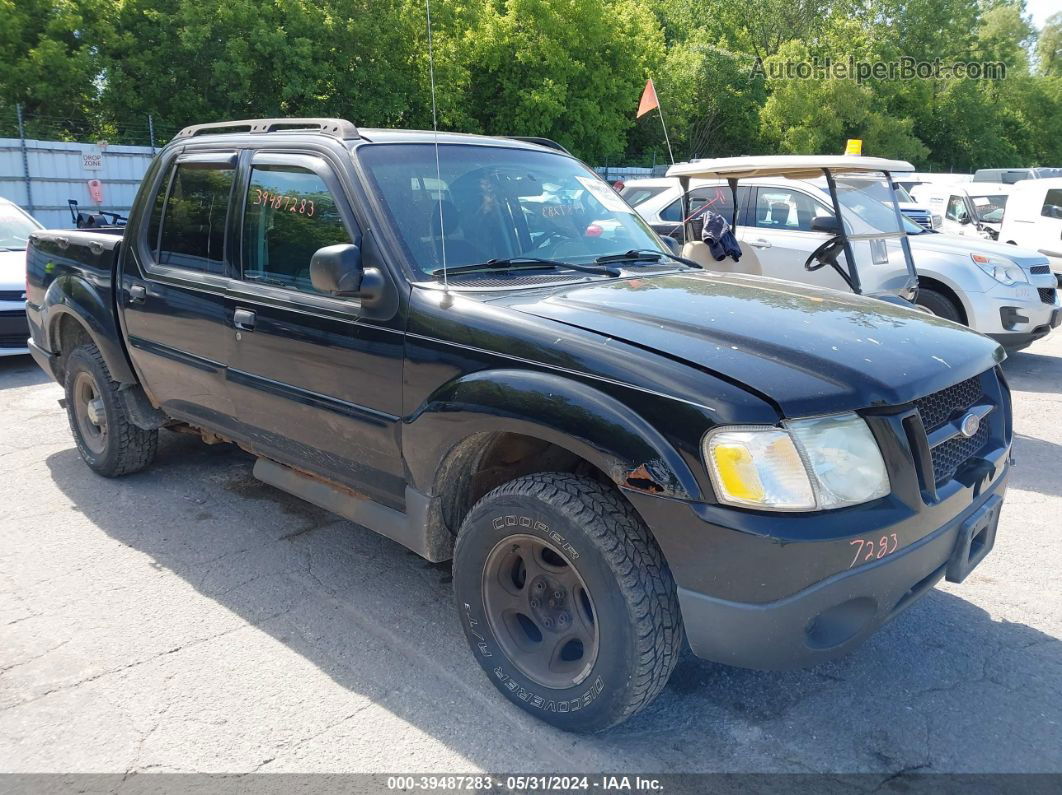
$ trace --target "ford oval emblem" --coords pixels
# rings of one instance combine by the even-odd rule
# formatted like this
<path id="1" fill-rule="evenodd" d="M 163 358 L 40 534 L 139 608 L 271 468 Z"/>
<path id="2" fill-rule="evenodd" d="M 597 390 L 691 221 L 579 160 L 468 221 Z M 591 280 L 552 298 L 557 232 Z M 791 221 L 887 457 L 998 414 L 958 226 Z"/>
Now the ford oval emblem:
<path id="1" fill-rule="evenodd" d="M 981 420 L 977 414 L 969 413 L 962 418 L 960 425 L 960 431 L 963 436 L 967 438 L 971 438 L 976 434 L 979 429 Z"/>

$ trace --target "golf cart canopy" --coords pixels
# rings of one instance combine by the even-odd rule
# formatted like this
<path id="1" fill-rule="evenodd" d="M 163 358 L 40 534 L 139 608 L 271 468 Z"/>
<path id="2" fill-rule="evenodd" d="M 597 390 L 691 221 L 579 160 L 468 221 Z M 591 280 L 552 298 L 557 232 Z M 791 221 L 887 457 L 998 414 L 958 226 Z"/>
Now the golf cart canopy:
<path id="1" fill-rule="evenodd" d="M 792 179 L 812 179 L 823 175 L 824 170 L 850 172 L 910 172 L 914 170 L 913 165 L 905 161 L 871 157 L 847 155 L 776 155 L 772 156 L 744 156 L 724 158 L 701 159 L 671 165 L 665 176 L 672 177 L 715 179 L 744 179 L 758 177 L 784 177 Z"/>
<path id="2" fill-rule="evenodd" d="M 888 247 L 890 241 L 898 241 L 907 274 L 905 283 L 898 293 L 904 299 L 913 303 L 917 293 L 917 275 L 906 236 L 892 178 L 893 173 L 914 171 L 913 166 L 905 161 L 850 155 L 776 155 L 703 159 L 674 164 L 665 172 L 668 177 L 678 178 L 682 187 L 682 212 L 685 244 L 682 254 L 696 260 L 696 252 L 686 250 L 690 245 L 696 247 L 700 234 L 694 232 L 693 222 L 703 208 L 690 212 L 689 187 L 691 178 L 725 180 L 730 186 L 734 206 L 729 226 L 736 229 L 738 216 L 737 186 L 740 180 L 765 177 L 805 180 L 825 179 L 833 210 L 834 224 L 816 218 L 811 223 L 811 232 L 828 232 L 833 235 L 823 242 L 803 264 L 809 272 L 827 266 L 832 267 L 854 293 L 864 294 L 859 269 L 889 262 Z M 867 188 L 880 181 L 885 184 L 886 196 L 873 195 Z M 870 293 L 885 300 L 895 300 L 895 295 Z"/>

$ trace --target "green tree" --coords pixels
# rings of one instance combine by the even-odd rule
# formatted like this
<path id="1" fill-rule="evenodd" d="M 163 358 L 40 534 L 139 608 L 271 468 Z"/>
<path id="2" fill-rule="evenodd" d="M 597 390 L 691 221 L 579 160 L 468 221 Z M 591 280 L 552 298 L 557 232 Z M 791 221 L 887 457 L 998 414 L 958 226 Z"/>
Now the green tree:
<path id="1" fill-rule="evenodd" d="M 1055 12 L 1046 22 L 1039 34 L 1036 49 L 1039 73 L 1047 77 L 1062 78 L 1062 12 Z"/>
<path id="2" fill-rule="evenodd" d="M 85 134 L 94 128 L 101 54 L 109 42 L 110 20 L 118 4 L 114 0 L 0 0 L 0 103 L 13 111 L 14 103 L 20 103 L 27 119 L 27 134 L 45 137 L 73 137 Z M 15 113 L 4 113 L 3 120 L 6 134 L 13 134 L 10 123 Z"/>
<path id="3" fill-rule="evenodd" d="M 412 52 L 418 38 L 397 3 L 381 7 L 370 0 L 275 0 L 269 4 L 251 0 L 124 0 L 116 26 L 117 33 L 107 55 L 102 102 L 105 113 L 112 118 L 152 112 L 174 128 L 190 122 L 261 116 L 343 115 L 362 125 L 408 124 L 409 97 L 419 86 Z"/>
<path id="4" fill-rule="evenodd" d="M 504 3 L 488 4 L 475 30 L 465 37 L 465 55 L 469 78 L 464 108 L 484 133 L 538 135 L 554 138 L 585 159 L 595 161 L 624 152 L 643 82 L 663 57 L 663 35 L 653 14 L 634 0 L 508 0 Z"/>

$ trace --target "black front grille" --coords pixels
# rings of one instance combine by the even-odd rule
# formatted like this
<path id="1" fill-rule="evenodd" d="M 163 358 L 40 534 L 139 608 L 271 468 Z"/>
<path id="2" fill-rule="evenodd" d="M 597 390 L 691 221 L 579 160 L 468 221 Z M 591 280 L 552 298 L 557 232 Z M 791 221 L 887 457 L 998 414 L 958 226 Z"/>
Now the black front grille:
<path id="1" fill-rule="evenodd" d="M 984 395 L 980 377 L 978 376 L 914 401 L 918 409 L 927 433 L 935 430 L 976 403 Z"/>
<path id="2" fill-rule="evenodd" d="M 0 290 L 0 301 L 21 301 L 25 300 L 25 291 L 20 289 L 18 290 Z"/>
<path id="3" fill-rule="evenodd" d="M 0 349 L 10 349 L 15 348 L 19 349 L 26 348 L 28 337 L 25 335 L 0 335 Z"/>
<path id="4" fill-rule="evenodd" d="M 931 454 L 936 483 L 940 483 L 951 479 L 963 464 L 983 449 L 989 440 L 990 430 L 987 422 L 983 422 L 973 437 L 955 436 L 931 449 Z"/>
<path id="5" fill-rule="evenodd" d="M 1042 302 L 1048 304 L 1052 304 L 1055 302 L 1056 292 L 1057 292 L 1055 288 L 1038 288 L 1038 293 Z"/>
<path id="6" fill-rule="evenodd" d="M 1034 275 L 1041 275 L 1050 273 L 1050 265 L 1038 265 L 1030 267 L 1030 273 Z"/>

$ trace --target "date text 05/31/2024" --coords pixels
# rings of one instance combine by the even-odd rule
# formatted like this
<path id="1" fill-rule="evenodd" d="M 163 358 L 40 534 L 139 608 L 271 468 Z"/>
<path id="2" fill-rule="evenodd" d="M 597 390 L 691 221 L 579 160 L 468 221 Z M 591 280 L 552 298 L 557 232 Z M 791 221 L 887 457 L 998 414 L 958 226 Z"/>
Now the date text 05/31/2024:
<path id="1" fill-rule="evenodd" d="M 543 775 L 519 775 L 497 776 L 472 774 L 461 775 L 393 776 L 387 777 L 387 789 L 395 791 L 416 791 L 431 790 L 476 792 L 489 790 L 515 792 L 563 792 L 568 791 L 631 792 L 663 792 L 663 786 L 659 779 L 650 777 L 615 775 L 587 776 Z"/>

